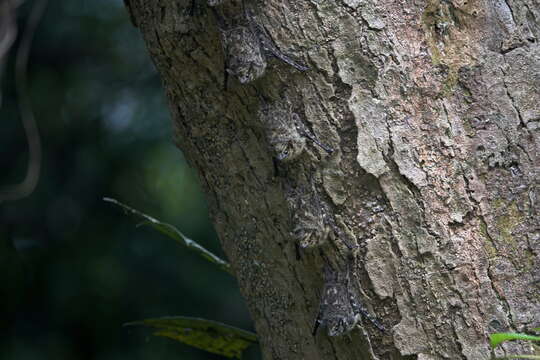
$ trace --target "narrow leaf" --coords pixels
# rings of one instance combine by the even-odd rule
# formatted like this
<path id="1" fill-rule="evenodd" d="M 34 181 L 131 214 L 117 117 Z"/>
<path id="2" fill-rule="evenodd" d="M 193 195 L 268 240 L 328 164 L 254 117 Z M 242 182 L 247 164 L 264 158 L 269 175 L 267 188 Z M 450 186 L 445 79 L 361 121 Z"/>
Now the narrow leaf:
<path id="1" fill-rule="evenodd" d="M 490 335 L 490 344 L 492 348 L 494 348 L 503 342 L 511 340 L 517 340 L 536 341 L 540 341 L 540 336 L 536 336 L 524 334 L 516 333 L 495 333 Z"/>
<path id="2" fill-rule="evenodd" d="M 209 320 L 189 317 L 176 316 L 141 320 L 125 324 L 125 326 L 143 326 L 155 328 L 154 335 L 159 336 L 167 337 L 206 351 L 231 358 L 235 357 L 240 359 L 244 350 L 251 345 L 258 342 L 256 334 L 237 328 L 217 322 Z"/>
<path id="3" fill-rule="evenodd" d="M 162 222 L 127 205 L 115 199 L 106 197 L 103 200 L 119 206 L 125 211 L 143 219 L 143 222 L 139 225 L 148 225 L 165 235 L 190 249 L 216 265 L 222 270 L 234 276 L 230 264 L 220 258 L 193 240 L 189 238 L 172 225 L 167 223 Z"/>

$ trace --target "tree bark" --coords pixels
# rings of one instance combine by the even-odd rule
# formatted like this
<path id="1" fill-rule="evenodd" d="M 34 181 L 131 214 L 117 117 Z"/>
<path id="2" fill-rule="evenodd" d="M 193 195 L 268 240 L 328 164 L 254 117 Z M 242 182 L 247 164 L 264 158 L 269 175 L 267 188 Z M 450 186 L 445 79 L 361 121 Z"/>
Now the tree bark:
<path id="1" fill-rule="evenodd" d="M 488 333 L 523 330 L 540 326 L 540 253 L 537 180 L 540 109 L 540 4 L 535 0 L 435 0 L 419 1 L 331 0 L 289 1 L 228 0 L 212 8 L 205 1 L 169 0 L 150 1 L 130 0 L 127 5 L 163 80 L 173 119 L 177 144 L 199 174 L 222 245 L 234 269 L 260 338 L 264 359 L 489 359 Z M 247 20 L 244 8 L 283 54 L 311 68 L 304 72 L 276 58 L 268 58 L 260 78 L 240 81 L 232 76 L 225 82 L 224 69 L 231 61 L 220 37 L 224 27 Z M 348 278 L 368 311 L 387 329 L 383 333 L 363 317 L 358 328 L 341 336 L 328 336 L 324 328 L 312 334 L 322 294 L 325 266 Z M 498 352 L 516 353 L 531 352 L 526 343 L 510 343 Z M 282 156 L 283 146 L 290 146 L 289 156 Z"/>

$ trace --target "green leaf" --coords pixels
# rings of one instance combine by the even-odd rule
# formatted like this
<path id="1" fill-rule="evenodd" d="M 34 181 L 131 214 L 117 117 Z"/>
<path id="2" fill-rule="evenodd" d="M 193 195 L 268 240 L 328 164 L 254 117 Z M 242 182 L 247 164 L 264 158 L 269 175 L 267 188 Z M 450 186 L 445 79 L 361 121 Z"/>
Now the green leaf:
<path id="1" fill-rule="evenodd" d="M 213 321 L 204 319 L 179 316 L 148 319 L 124 324 L 124 326 L 133 326 L 139 325 L 156 328 L 154 335 L 171 338 L 194 347 L 213 353 L 225 356 L 229 358 L 235 357 L 240 359 L 244 350 L 251 345 L 258 342 L 256 334 L 237 328 Z"/>
<path id="2" fill-rule="evenodd" d="M 536 341 L 540 341 L 540 336 L 536 336 L 518 333 L 495 333 L 490 335 L 490 344 L 492 348 L 494 348 L 503 342 L 511 340 L 517 340 Z"/>
<path id="3" fill-rule="evenodd" d="M 220 258 L 193 240 L 189 238 L 172 225 L 167 223 L 162 222 L 127 205 L 115 199 L 105 197 L 103 200 L 119 206 L 128 213 L 130 213 L 144 220 L 140 225 L 149 225 L 163 234 L 194 251 L 207 260 L 215 264 L 222 270 L 234 276 L 232 269 L 230 264 Z"/>

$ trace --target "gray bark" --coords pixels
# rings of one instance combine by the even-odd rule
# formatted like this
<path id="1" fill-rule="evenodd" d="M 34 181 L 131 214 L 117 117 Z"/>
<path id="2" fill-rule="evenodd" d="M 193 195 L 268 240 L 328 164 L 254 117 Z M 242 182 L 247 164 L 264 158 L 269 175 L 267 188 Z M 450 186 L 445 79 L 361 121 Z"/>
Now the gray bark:
<path id="1" fill-rule="evenodd" d="M 540 326 L 540 253 L 537 180 L 540 109 L 540 4 L 535 0 L 440 0 L 418 1 L 375 0 L 245 1 L 281 51 L 311 68 L 305 73 L 276 59 L 268 59 L 263 77 L 243 85 L 233 77 L 224 90 L 224 56 L 215 11 L 199 0 L 194 14 L 190 14 L 191 1 L 169 0 L 150 1 L 130 0 L 128 4 L 135 24 L 139 27 L 161 77 L 168 97 L 178 145 L 199 174 L 222 245 L 236 273 L 260 337 L 264 359 L 489 359 L 488 333 L 523 330 Z M 368 311 L 382 322 L 387 332 L 381 333 L 364 318 L 361 327 L 343 336 L 329 337 L 323 330 L 311 335 L 323 288 L 323 266 L 328 263 L 342 273 L 351 265 L 351 279 Z M 291 145 L 294 156 L 276 162 L 280 141 Z M 296 121 L 320 142 L 334 150 L 331 154 L 302 135 Z M 513 343 L 503 347 L 507 353 L 528 352 L 527 344 Z"/>

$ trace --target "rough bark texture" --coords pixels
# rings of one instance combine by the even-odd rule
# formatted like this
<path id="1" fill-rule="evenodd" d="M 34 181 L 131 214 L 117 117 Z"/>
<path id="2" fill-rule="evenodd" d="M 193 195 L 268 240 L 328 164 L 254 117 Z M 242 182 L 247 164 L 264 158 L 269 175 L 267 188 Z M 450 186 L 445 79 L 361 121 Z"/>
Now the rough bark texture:
<path id="1" fill-rule="evenodd" d="M 503 331 L 522 331 L 540 324 L 540 253 L 537 180 L 540 109 L 540 4 L 535 0 L 438 0 L 416 1 L 378 0 L 337 0 L 267 1 L 244 0 L 256 19 L 283 52 L 311 68 L 306 73 L 275 59 L 269 59 L 264 76 L 246 85 L 231 77 L 224 89 L 224 57 L 215 10 L 230 17 L 233 5 L 225 3 L 212 8 L 200 0 L 193 9 L 189 0 L 128 1 L 134 22 L 140 29 L 163 80 L 175 126 L 178 144 L 200 176 L 221 242 L 235 270 L 259 334 L 265 359 L 489 359 L 488 333 Z M 360 299 L 388 330 L 382 334 L 364 318 L 364 326 L 343 336 L 330 337 L 323 331 L 311 335 L 319 307 L 325 262 L 342 273 L 352 264 L 351 281 L 362 289 Z M 294 131 L 285 135 L 281 124 L 298 122 L 323 144 L 335 150 L 331 154 Z M 292 145 L 294 155 L 283 161 L 275 160 L 279 141 Z M 506 344 L 507 353 L 530 351 L 525 344 Z"/>

